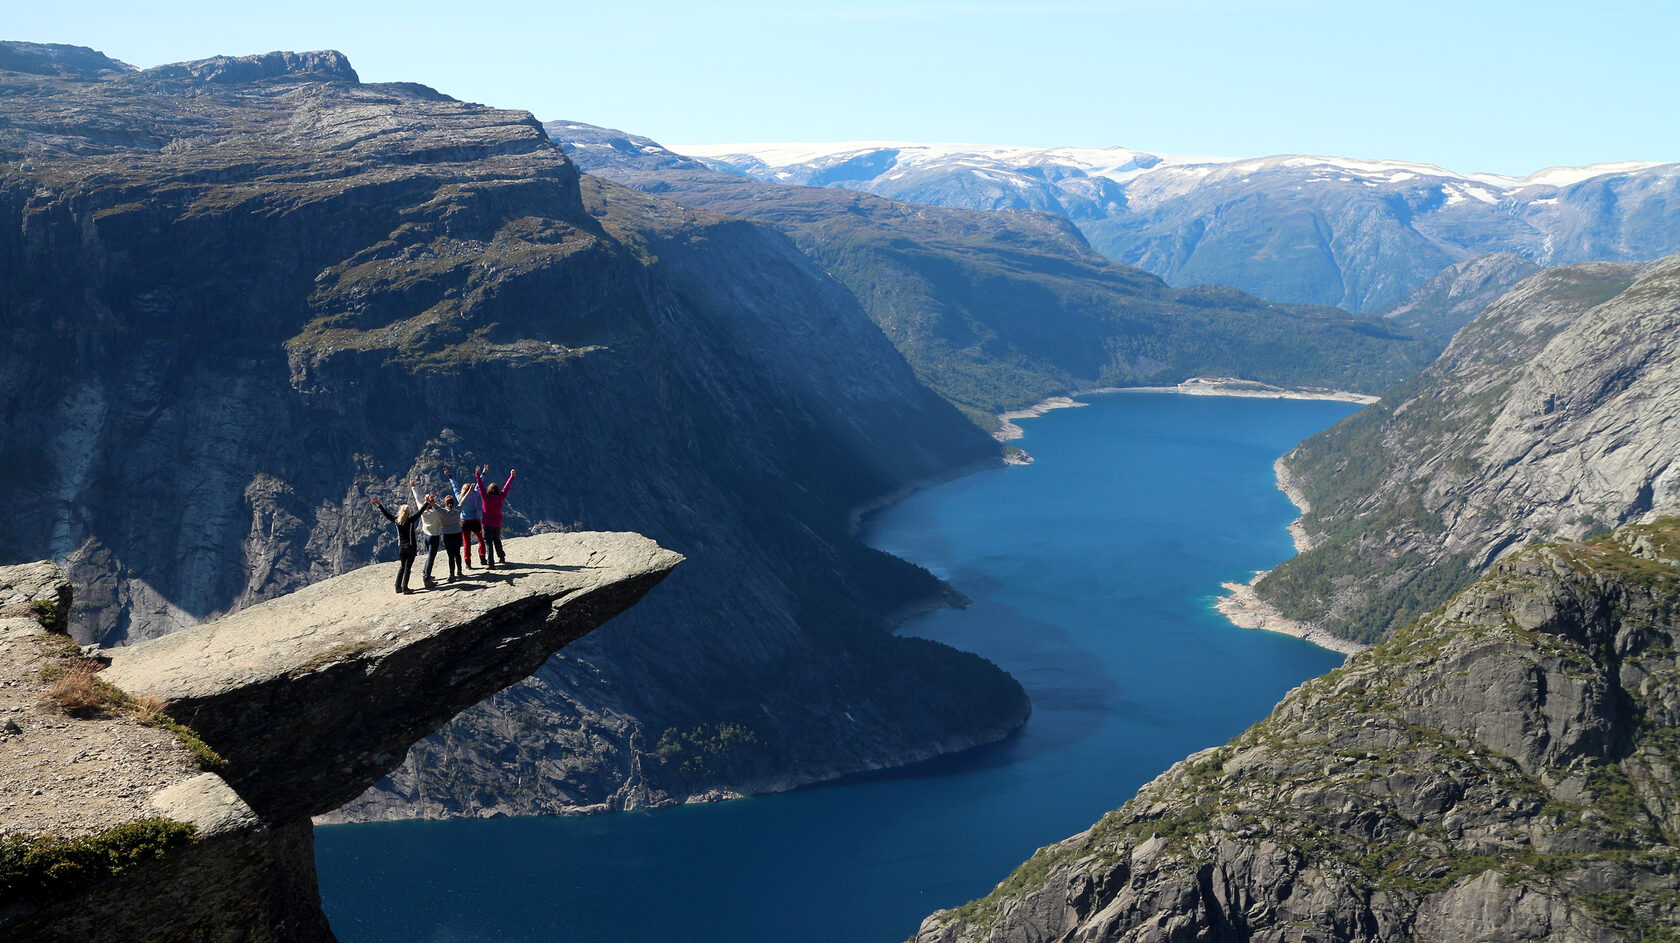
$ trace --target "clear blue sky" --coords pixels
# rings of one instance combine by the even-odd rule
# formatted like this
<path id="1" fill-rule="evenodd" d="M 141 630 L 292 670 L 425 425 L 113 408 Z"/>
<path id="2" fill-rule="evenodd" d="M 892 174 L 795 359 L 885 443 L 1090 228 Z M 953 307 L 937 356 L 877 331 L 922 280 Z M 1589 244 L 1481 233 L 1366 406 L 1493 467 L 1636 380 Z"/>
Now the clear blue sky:
<path id="1" fill-rule="evenodd" d="M 1549 2 L 1286 0 L 1158 0 L 1135 2 L 829 0 L 546 3 L 370 3 L 305 0 L 272 4 L 55 1 L 13 5 L 0 25 L 5 38 L 86 45 L 138 66 L 275 49 L 339 48 L 367 81 L 417 80 L 460 98 L 635 131 L 665 142 L 892 140 L 1037 145 L 1123 146 L 1167 152 L 1229 156 L 1304 153 L 1423 161 L 1458 170 L 1525 174 L 1543 167 L 1628 159 L 1680 161 L 1680 127 L 1673 95 L 1680 86 L 1680 1 Z"/>

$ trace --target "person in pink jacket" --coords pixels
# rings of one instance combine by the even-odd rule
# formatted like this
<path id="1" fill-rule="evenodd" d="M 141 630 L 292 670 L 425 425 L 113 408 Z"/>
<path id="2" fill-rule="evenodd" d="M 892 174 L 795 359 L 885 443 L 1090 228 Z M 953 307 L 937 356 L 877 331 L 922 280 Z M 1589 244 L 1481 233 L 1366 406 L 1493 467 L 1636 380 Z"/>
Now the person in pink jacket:
<path id="1" fill-rule="evenodd" d="M 487 488 L 484 483 L 483 475 L 490 467 L 486 465 L 475 469 L 475 478 L 479 492 L 482 496 L 483 544 L 489 548 L 489 566 L 493 568 L 499 556 L 501 563 L 506 564 L 507 560 L 501 539 L 501 531 L 503 523 L 503 504 L 514 480 L 515 470 L 511 469 L 504 485 L 499 486 L 492 482 Z"/>

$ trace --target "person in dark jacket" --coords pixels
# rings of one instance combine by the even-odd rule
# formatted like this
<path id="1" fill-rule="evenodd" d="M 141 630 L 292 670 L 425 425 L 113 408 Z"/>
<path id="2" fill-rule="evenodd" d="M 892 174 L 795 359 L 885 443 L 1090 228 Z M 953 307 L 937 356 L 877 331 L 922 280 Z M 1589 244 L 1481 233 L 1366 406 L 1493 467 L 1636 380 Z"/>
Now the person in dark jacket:
<path id="1" fill-rule="evenodd" d="M 410 504 L 402 504 L 395 515 L 385 507 L 378 497 L 374 497 L 371 502 L 390 520 L 397 526 L 400 564 L 395 583 L 395 592 L 405 594 L 411 592 L 408 584 L 413 564 L 417 555 L 416 531 L 419 520 L 419 515 Z"/>

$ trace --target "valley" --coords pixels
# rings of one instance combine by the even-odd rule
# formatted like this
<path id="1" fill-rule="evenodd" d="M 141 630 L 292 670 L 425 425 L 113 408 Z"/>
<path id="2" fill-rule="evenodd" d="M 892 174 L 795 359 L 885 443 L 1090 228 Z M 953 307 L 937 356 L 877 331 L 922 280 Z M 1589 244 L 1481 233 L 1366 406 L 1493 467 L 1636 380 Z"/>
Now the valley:
<path id="1" fill-rule="evenodd" d="M 1676 883 L 1680 450 L 1680 164 L 1630 160 L 1503 177 L 1400 161 L 1298 156 L 1228 159 L 1103 149 L 884 144 L 667 146 L 635 133 L 468 102 L 414 81 L 367 81 L 341 52 L 274 52 L 135 67 L 87 47 L 0 40 L 0 315 L 15 354 L 0 367 L 0 451 L 20 512 L 0 561 L 6 683 L 0 753 L 43 774 L 1 784 L 0 929 L 34 939 L 122 939 L 153 923 L 182 938 L 741 939 L 1104 940 L 1483 940 L 1662 943 L 1680 920 Z M 390 596 L 397 533 L 372 506 L 476 465 L 521 469 L 507 507 L 512 568 Z M 1214 607 L 1220 584 L 1238 588 L 1244 610 L 1345 653 L 1231 625 Z M 599 606 L 575 594 L 613 554 L 650 560 Z M 137 782 L 67 818 L 52 794 L 95 767 L 99 783 Z M 87 704 L 39 693 L 73 669 L 103 680 Z M 329 600 L 295 639 L 270 615 Z M 434 631 L 465 652 L 453 673 L 426 648 Z M 65 744 L 96 727 L 118 751 Z M 474 590 L 519 612 L 446 601 Z M 54 871 L 89 847 L 106 857 Z"/>

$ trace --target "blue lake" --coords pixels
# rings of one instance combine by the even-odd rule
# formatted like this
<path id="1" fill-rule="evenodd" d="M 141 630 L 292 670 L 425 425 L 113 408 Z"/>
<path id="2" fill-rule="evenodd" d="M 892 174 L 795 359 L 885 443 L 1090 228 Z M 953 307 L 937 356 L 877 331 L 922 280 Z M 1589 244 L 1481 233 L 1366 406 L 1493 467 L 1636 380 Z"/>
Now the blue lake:
<path id="1" fill-rule="evenodd" d="M 1339 664 L 1342 657 L 1288 637 L 1234 628 L 1210 608 L 1221 581 L 1244 580 L 1293 552 L 1284 527 L 1296 512 L 1273 485 L 1274 458 L 1355 409 L 1342 403 L 1117 393 L 1023 423 L 1034 465 L 984 472 L 924 491 L 867 519 L 864 534 L 871 544 L 927 566 L 975 600 L 968 610 L 938 610 L 907 622 L 901 630 L 981 653 L 1022 680 L 1035 707 L 1023 731 L 1000 744 L 906 769 L 770 797 L 604 817 L 389 823 L 316 829 L 317 860 L 325 908 L 341 941 L 600 941 L 604 943 L 894 943 L 912 936 L 924 915 L 983 895 L 1036 848 L 1082 830 L 1187 753 L 1223 742 L 1257 720 L 1290 688 Z"/>

